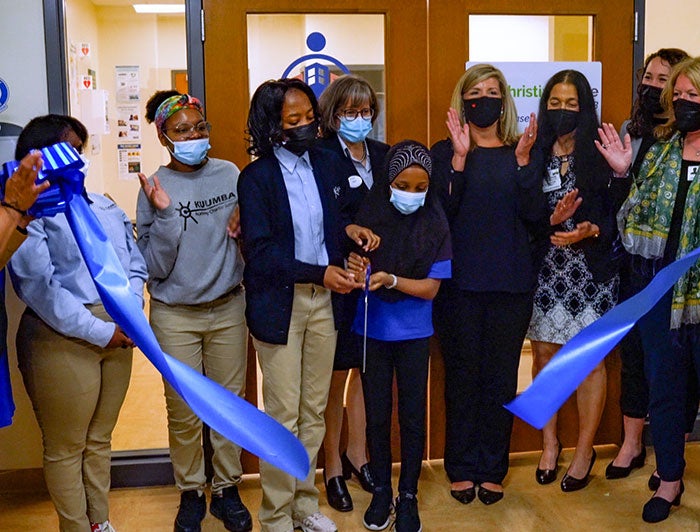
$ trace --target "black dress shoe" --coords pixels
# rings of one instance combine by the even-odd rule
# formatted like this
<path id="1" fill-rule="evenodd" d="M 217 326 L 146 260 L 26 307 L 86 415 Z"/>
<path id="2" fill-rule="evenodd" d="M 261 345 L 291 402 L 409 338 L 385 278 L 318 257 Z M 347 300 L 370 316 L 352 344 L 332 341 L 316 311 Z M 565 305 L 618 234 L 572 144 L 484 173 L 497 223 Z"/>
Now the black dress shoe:
<path id="1" fill-rule="evenodd" d="M 679 506 L 681 501 L 681 497 L 684 491 L 684 484 L 681 480 L 679 492 L 672 502 L 670 502 L 662 498 L 655 495 L 644 505 L 642 518 L 645 522 L 654 523 L 665 520 L 669 515 L 672 506 Z"/>
<path id="2" fill-rule="evenodd" d="M 475 499 L 476 495 L 476 490 L 475 486 L 473 486 L 468 488 L 460 490 L 451 490 L 450 492 L 451 496 L 463 504 L 469 504 Z"/>
<path id="3" fill-rule="evenodd" d="M 558 451 L 556 461 L 557 463 L 554 469 L 543 469 L 537 468 L 535 474 L 536 480 L 539 484 L 544 485 L 549 484 L 555 481 L 557 476 L 558 466 L 558 462 L 560 455 L 562 451 L 562 446 L 561 442 L 558 442 Z"/>
<path id="4" fill-rule="evenodd" d="M 344 479 L 349 480 L 353 473 L 357 478 L 362 488 L 362 489 L 370 493 L 374 493 L 374 483 L 370 471 L 369 464 L 367 463 L 361 466 L 359 470 L 357 470 L 344 452 L 341 456 L 341 461 Z"/>
<path id="5" fill-rule="evenodd" d="M 561 490 L 564 492 L 570 492 L 577 491 L 586 487 L 590 481 L 590 473 L 597 456 L 594 448 L 591 458 L 588 470 L 586 474 L 583 478 L 576 478 L 569 475 L 568 473 L 563 476 L 561 483 Z"/>
<path id="6" fill-rule="evenodd" d="M 503 499 L 504 495 L 503 491 L 494 491 L 484 487 L 480 485 L 478 492 L 478 497 L 481 502 L 486 505 L 491 505 Z"/>
<path id="7" fill-rule="evenodd" d="M 642 447 L 640 454 L 632 459 L 629 465 L 625 467 L 614 466 L 612 461 L 606 468 L 605 475 L 607 479 L 619 479 L 628 477 L 632 470 L 643 467 L 645 463 L 646 455 L 646 448 Z"/>
<path id="8" fill-rule="evenodd" d="M 353 502 L 345 482 L 343 476 L 336 476 L 326 480 L 325 469 L 324 470 L 324 480 L 327 498 L 329 505 L 336 510 L 342 512 L 348 512 L 353 510 Z"/>
<path id="9" fill-rule="evenodd" d="M 649 478 L 648 483 L 648 487 L 650 491 L 655 491 L 659 489 L 661 480 L 657 473 L 656 469 Z"/>

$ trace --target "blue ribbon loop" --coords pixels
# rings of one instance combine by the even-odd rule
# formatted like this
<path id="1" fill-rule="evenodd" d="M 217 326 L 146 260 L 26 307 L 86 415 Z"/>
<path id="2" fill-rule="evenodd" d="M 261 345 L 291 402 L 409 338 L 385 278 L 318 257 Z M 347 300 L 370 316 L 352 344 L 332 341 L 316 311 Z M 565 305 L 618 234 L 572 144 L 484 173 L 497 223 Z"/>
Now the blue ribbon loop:
<path id="1" fill-rule="evenodd" d="M 82 162 L 71 146 L 64 143 L 41 150 L 44 161 L 43 178 L 48 178 L 61 192 L 67 219 L 106 310 L 200 418 L 214 430 L 264 460 L 301 480 L 308 476 L 309 458 L 307 451 L 294 435 L 275 420 L 230 391 L 162 351 L 144 315 L 140 300 L 131 290 L 128 279 L 109 240 L 83 195 Z M 42 216 L 53 210 L 49 205 L 41 211 Z M 60 209 L 59 202 L 53 208 Z"/>
<path id="2" fill-rule="evenodd" d="M 700 255 L 700 247 L 662 269 L 642 291 L 613 308 L 597 320 L 582 330 L 558 351 L 525 391 L 504 407 L 537 429 L 541 429 L 561 407 L 591 372 L 632 328 L 639 319 L 649 312 L 688 269 L 694 265 Z"/>

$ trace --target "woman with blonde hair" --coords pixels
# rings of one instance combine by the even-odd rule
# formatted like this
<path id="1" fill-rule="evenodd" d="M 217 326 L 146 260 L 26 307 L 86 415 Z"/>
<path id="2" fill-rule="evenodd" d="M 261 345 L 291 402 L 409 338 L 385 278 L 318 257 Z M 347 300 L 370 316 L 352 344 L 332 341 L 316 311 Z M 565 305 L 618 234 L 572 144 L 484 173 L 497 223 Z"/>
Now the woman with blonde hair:
<path id="1" fill-rule="evenodd" d="M 537 124 L 532 114 L 522 137 L 517 134 L 517 113 L 504 76 L 497 68 L 487 64 L 479 64 L 469 68 L 456 84 L 447 118 L 450 138 L 433 145 L 434 186 L 445 207 L 451 229 L 453 252 L 453 279 L 443 281 L 435 305 L 435 321 L 445 363 L 446 433 L 445 468 L 451 483 L 451 495 L 464 505 L 472 502 L 477 494 L 483 504 L 493 504 L 503 498 L 503 481 L 507 473 L 512 416 L 501 406 L 515 396 L 520 353 L 532 310 L 532 298 L 537 272 L 530 243 L 532 227 L 542 224 L 545 215 L 544 200 L 539 179 L 541 166 L 530 154 L 537 136 Z"/>
<path id="2" fill-rule="evenodd" d="M 641 287 L 649 283 L 658 270 L 700 246 L 698 233 L 700 189 L 700 58 L 690 58 L 676 64 L 662 93 L 661 102 L 668 119 L 655 130 L 658 140 L 647 153 L 627 199 L 618 214 L 618 223 L 625 248 L 631 256 L 631 281 Z M 697 413 L 697 394 L 688 385 L 690 371 L 700 378 L 700 306 L 697 301 L 700 290 L 700 269 L 696 263 L 638 323 L 645 357 L 644 364 L 649 387 L 649 414 L 659 479 L 653 487 L 655 494 L 644 506 L 643 519 L 648 522 L 660 522 L 668 517 L 672 506 L 679 506 L 683 491 L 684 455 L 686 422 L 688 405 L 692 402 Z"/>

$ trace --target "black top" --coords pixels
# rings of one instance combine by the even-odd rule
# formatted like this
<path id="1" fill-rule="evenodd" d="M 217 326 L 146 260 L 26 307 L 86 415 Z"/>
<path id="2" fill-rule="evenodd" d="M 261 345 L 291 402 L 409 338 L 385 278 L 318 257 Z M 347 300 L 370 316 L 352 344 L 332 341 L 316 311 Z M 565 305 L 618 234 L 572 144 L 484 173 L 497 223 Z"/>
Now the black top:
<path id="1" fill-rule="evenodd" d="M 453 150 L 450 140 L 443 140 L 433 146 L 431 152 L 434 164 L 431 186 L 439 196 L 447 214 L 451 229 L 453 253 L 452 278 L 460 289 L 480 292 L 491 291 L 526 293 L 534 288 L 539 265 L 533 253 L 531 230 L 534 226 L 543 224 L 547 217 L 545 197 L 542 191 L 542 165 L 534 151 L 530 164 L 525 167 L 518 167 L 514 147 L 476 148 L 468 154 L 464 172 L 455 172 L 451 165 Z"/>
<path id="2" fill-rule="evenodd" d="M 664 250 L 664 257 L 663 264 L 667 265 L 676 260 L 676 257 L 680 240 L 680 236 L 683 219 L 683 215 L 688 191 L 693 180 L 688 178 L 688 170 L 696 171 L 700 163 L 683 159 L 681 167 L 671 220 L 666 244 Z"/>
<path id="3" fill-rule="evenodd" d="M 280 165 L 274 154 L 259 158 L 247 165 L 239 176 L 238 187 L 242 241 L 241 249 L 245 262 L 243 281 L 246 289 L 246 320 L 251 333 L 258 339 L 273 344 L 286 344 L 290 324 L 295 283 L 313 283 L 322 286 L 326 267 L 304 263 L 295 259 L 295 239 L 290 204 Z M 339 169 L 342 164 L 335 155 L 325 150 L 311 149 L 309 155 L 323 210 L 324 238 L 330 264 L 343 267 L 344 229 L 349 222 L 345 202 L 345 186 Z M 333 298 L 336 327 L 339 311 L 338 294 L 334 293 Z"/>

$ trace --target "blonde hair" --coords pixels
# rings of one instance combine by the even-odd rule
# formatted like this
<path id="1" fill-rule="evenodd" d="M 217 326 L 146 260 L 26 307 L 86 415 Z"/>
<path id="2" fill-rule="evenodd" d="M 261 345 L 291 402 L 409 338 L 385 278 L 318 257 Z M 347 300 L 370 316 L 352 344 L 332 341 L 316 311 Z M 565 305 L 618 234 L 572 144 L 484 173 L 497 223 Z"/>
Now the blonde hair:
<path id="1" fill-rule="evenodd" d="M 465 124 L 463 94 L 479 83 L 490 78 L 495 78 L 498 82 L 502 96 L 503 110 L 497 125 L 497 137 L 506 145 L 512 145 L 517 143 L 520 136 L 517 129 L 518 116 L 514 101 L 511 95 L 505 78 L 502 72 L 491 64 L 478 64 L 469 68 L 459 79 L 452 94 L 451 105 L 459 114 L 461 125 Z M 476 144 L 472 143 L 472 150 Z"/>
<path id="2" fill-rule="evenodd" d="M 666 122 L 658 126 L 654 131 L 655 136 L 660 139 L 667 140 L 673 135 L 676 130 L 676 120 L 673 105 L 673 94 L 675 89 L 675 85 L 680 75 L 685 75 L 699 92 L 700 90 L 700 57 L 688 58 L 678 63 L 674 66 L 670 76 L 664 87 L 661 97 L 661 103 L 665 112 Z"/>

